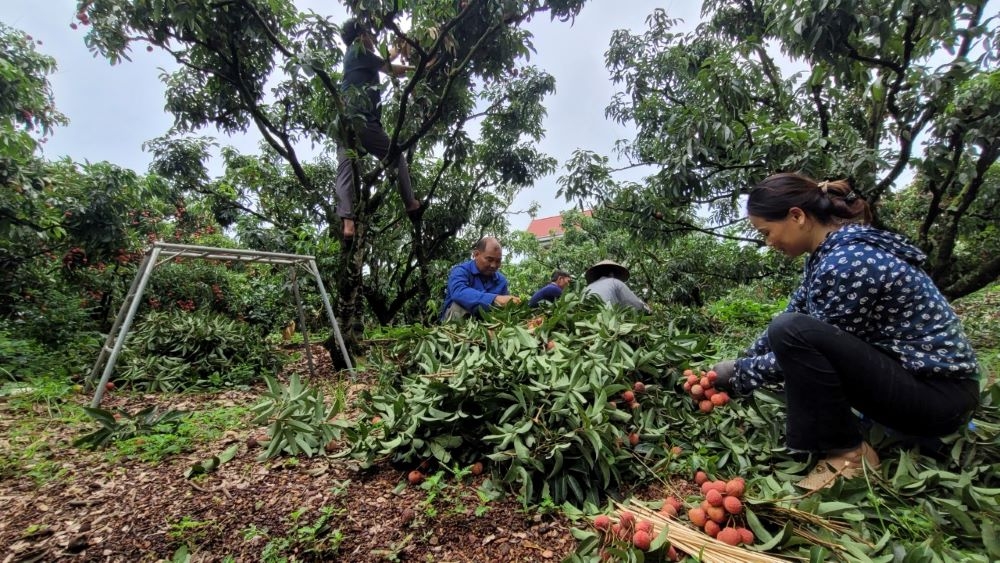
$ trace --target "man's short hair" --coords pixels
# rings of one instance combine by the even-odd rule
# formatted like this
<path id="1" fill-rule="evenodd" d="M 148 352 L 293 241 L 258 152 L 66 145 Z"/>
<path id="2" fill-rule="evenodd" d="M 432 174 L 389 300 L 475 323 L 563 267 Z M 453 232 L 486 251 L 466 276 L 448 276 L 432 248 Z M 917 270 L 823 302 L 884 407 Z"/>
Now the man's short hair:
<path id="1" fill-rule="evenodd" d="M 490 242 L 497 244 L 500 247 L 500 242 L 495 237 L 487 235 L 482 237 L 477 241 L 473 247 L 473 251 L 485 252 Z"/>
<path id="2" fill-rule="evenodd" d="M 564 270 L 558 269 L 553 272 L 551 277 L 551 281 L 554 282 L 563 277 L 567 277 L 572 279 L 572 275 Z"/>
<path id="3" fill-rule="evenodd" d="M 351 18 L 344 22 L 341 28 L 340 35 L 342 40 L 347 47 L 351 46 L 358 37 L 364 33 L 370 30 L 356 18 Z"/>

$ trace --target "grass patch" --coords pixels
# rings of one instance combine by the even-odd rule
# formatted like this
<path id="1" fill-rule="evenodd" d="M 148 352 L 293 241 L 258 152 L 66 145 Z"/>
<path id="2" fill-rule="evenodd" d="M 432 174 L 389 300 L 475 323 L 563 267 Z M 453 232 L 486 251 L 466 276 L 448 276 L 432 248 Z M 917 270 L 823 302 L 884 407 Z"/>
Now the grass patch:
<path id="1" fill-rule="evenodd" d="M 996 381 L 1000 371 L 1000 283 L 996 283 L 955 301 L 954 308 L 962 320 L 965 330 L 976 353 L 986 380 L 991 384 Z"/>
<path id="2" fill-rule="evenodd" d="M 65 467 L 54 459 L 55 455 L 53 444 L 56 440 L 55 433 L 44 430 L 44 425 L 35 420 L 27 420 L 21 422 L 8 432 L 9 447 L 0 448 L 0 479 L 10 479 L 26 476 L 31 478 L 38 486 L 60 478 L 66 473 Z"/>
<path id="3" fill-rule="evenodd" d="M 139 436 L 115 443 L 115 448 L 109 452 L 110 459 L 137 459 L 149 463 L 157 463 L 171 456 L 194 451 L 198 445 L 213 441 L 222 436 L 225 431 L 242 427 L 250 412 L 248 407 L 242 406 L 216 408 L 188 413 L 174 431 Z"/>

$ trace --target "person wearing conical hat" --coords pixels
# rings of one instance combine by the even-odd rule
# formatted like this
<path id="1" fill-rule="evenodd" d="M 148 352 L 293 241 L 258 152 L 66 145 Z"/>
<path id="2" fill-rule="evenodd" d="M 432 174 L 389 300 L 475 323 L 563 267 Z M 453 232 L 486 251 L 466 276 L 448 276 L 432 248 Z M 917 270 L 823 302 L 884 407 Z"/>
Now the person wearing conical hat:
<path id="1" fill-rule="evenodd" d="M 585 279 L 588 285 L 584 288 L 584 295 L 593 294 L 598 296 L 604 301 L 609 304 L 627 306 L 648 313 L 652 310 L 624 283 L 629 279 L 630 273 L 626 267 L 610 260 L 602 260 L 589 268 L 585 274 Z"/>

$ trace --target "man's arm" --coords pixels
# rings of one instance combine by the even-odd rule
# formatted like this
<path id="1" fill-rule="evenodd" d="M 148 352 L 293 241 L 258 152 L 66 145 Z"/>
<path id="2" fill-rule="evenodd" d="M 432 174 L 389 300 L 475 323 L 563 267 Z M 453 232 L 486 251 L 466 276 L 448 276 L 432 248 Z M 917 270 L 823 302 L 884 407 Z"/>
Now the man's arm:
<path id="1" fill-rule="evenodd" d="M 615 284 L 618 294 L 619 302 L 624 305 L 626 305 L 641 311 L 650 312 L 649 307 L 623 282 L 616 280 L 618 282 Z"/>
<path id="2" fill-rule="evenodd" d="M 381 71 L 387 74 L 394 76 L 400 76 L 414 70 L 415 67 L 408 65 L 404 65 L 387 63 L 382 67 Z"/>
<path id="3" fill-rule="evenodd" d="M 542 301 L 554 301 L 561 295 L 562 291 L 559 287 L 553 284 L 547 284 L 547 285 L 539 289 L 531 298 L 529 302 L 529 306 L 534 307 L 538 305 Z"/>
<path id="4" fill-rule="evenodd" d="M 388 57 L 380 70 L 385 73 L 394 76 L 400 76 L 408 72 L 415 70 L 414 66 L 406 64 L 398 64 L 391 62 L 401 55 L 401 50 L 395 45 L 391 45 L 388 50 Z"/>
<path id="5" fill-rule="evenodd" d="M 506 277 L 498 273 L 500 282 L 495 291 L 496 291 L 493 303 L 498 306 L 505 306 L 511 303 L 518 304 L 521 302 L 520 298 L 509 294 L 509 287 Z"/>

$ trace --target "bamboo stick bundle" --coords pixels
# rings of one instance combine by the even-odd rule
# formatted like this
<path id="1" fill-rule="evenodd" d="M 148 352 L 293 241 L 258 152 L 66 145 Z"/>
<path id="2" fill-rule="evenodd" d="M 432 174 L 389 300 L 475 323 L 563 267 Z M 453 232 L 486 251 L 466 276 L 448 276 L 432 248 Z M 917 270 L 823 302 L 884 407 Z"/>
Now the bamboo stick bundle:
<path id="1" fill-rule="evenodd" d="M 629 505 L 615 502 L 619 509 L 631 511 L 639 518 L 650 520 L 653 526 L 653 537 L 657 537 L 665 528 L 670 544 L 677 549 L 696 557 L 704 563 L 787 563 L 788 560 L 730 545 L 717 540 L 700 531 L 693 530 L 679 520 L 640 505 Z"/>

